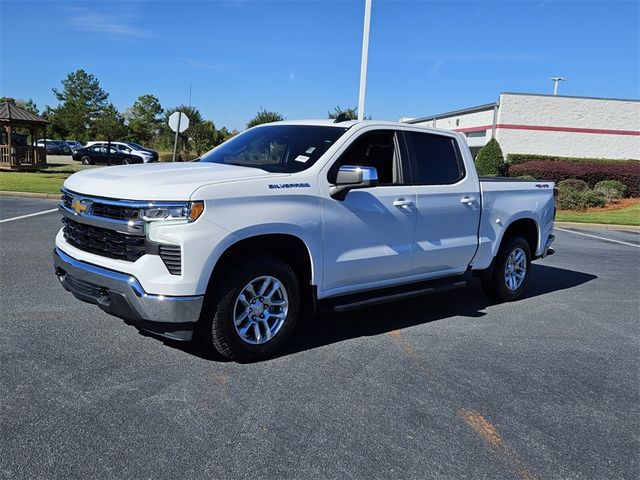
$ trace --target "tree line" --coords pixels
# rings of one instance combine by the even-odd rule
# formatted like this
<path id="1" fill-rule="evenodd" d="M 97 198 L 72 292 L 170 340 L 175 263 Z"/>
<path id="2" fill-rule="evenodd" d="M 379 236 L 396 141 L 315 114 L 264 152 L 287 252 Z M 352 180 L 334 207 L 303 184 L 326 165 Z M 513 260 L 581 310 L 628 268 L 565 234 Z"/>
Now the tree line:
<path id="1" fill-rule="evenodd" d="M 175 134 L 168 126 L 168 117 L 177 110 L 185 113 L 189 119 L 189 128 L 179 136 L 179 146 L 181 150 L 194 151 L 199 155 L 239 133 L 236 129 L 230 130 L 225 127 L 217 128 L 213 121 L 204 118 L 196 107 L 187 105 L 179 105 L 169 108 L 164 108 L 157 97 L 151 94 L 142 95 L 128 108 L 121 112 L 109 101 L 109 94 L 100 86 L 100 82 L 94 75 L 80 69 L 69 74 L 61 83 L 61 88 L 52 88 L 53 93 L 58 103 L 57 106 L 46 106 L 41 112 L 32 99 L 15 101 L 19 106 L 35 114 L 40 115 L 49 121 L 47 137 L 86 142 L 92 140 L 128 140 L 161 150 L 168 150 L 172 148 Z M 285 120 L 284 116 L 277 112 L 265 110 L 261 107 L 257 114 L 246 124 L 248 128 L 264 123 Z M 341 109 L 338 105 L 332 112 L 328 112 L 328 118 L 336 118 L 341 114 L 350 119 L 357 119 L 357 110 L 353 108 Z"/>

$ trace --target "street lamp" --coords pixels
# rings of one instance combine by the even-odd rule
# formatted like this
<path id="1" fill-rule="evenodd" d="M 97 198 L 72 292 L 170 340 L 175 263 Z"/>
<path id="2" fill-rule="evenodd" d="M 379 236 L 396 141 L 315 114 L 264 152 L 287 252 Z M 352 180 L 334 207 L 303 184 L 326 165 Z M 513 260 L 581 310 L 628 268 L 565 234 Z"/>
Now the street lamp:
<path id="1" fill-rule="evenodd" d="M 557 95 L 558 88 L 558 84 L 560 81 L 564 81 L 566 80 L 565 78 L 560 76 L 555 76 L 557 77 L 553 77 L 549 78 L 554 82 L 554 89 L 553 94 L 554 96 Z"/>
<path id="2" fill-rule="evenodd" d="M 363 38 L 360 83 L 359 96 L 358 111 L 358 121 L 364 120 L 365 89 L 366 91 L 366 79 L 368 56 L 369 32 L 370 27 L 371 5 L 372 0 L 365 0 L 365 10 L 364 21 Z"/>

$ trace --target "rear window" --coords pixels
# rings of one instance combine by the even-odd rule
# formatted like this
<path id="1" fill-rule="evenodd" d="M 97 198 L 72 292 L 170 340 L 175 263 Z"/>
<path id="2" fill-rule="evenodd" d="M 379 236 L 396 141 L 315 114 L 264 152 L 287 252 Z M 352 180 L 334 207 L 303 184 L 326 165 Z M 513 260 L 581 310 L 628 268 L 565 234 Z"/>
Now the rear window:
<path id="1" fill-rule="evenodd" d="M 421 185 L 444 185 L 456 183 L 464 177 L 464 168 L 455 138 L 432 134 L 409 131 L 404 131 L 405 135 L 412 150 L 414 161 L 414 183 Z"/>

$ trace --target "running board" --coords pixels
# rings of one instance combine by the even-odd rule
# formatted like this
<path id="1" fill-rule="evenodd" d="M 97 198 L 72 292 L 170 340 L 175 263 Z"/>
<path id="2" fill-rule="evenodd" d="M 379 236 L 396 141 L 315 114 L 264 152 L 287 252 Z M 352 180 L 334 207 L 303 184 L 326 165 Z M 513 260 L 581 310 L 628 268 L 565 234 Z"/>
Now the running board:
<path id="1" fill-rule="evenodd" d="M 391 302 L 399 301 L 420 296 L 428 295 L 465 287 L 467 283 L 466 279 L 460 275 L 453 278 L 435 280 L 398 286 L 329 298 L 319 301 L 319 307 L 320 311 L 344 312 Z"/>

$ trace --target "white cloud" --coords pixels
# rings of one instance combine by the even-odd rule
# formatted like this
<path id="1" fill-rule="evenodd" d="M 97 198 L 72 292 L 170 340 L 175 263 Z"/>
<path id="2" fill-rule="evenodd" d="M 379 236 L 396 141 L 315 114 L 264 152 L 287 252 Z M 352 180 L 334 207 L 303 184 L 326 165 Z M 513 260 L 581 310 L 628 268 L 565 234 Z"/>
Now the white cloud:
<path id="1" fill-rule="evenodd" d="M 443 64 L 444 63 L 442 60 L 438 60 L 431 66 L 430 71 L 431 74 L 435 74 L 440 68 Z"/>
<path id="2" fill-rule="evenodd" d="M 154 33 L 149 30 L 141 28 L 134 24 L 139 20 L 136 16 L 124 13 L 113 14 L 94 11 L 83 7 L 71 7 L 66 9 L 68 13 L 66 20 L 66 25 L 77 30 L 102 34 L 118 39 L 147 38 L 154 36 Z"/>
<path id="3" fill-rule="evenodd" d="M 289 76 L 289 77 L 292 82 L 296 82 L 296 77 L 294 73 L 290 73 Z"/>
<path id="4" fill-rule="evenodd" d="M 186 58 L 188 59 L 183 59 L 185 67 L 186 66 L 210 70 L 245 79 L 264 84 L 267 84 L 262 79 L 236 71 L 235 66 L 231 65 L 223 64 L 213 64 Z"/>
<path id="5" fill-rule="evenodd" d="M 544 61 L 545 57 L 539 54 L 521 53 L 484 52 L 483 52 L 477 53 L 448 53 L 416 55 L 405 59 L 441 62 L 503 62 L 507 63 L 518 62 L 535 62 Z"/>

